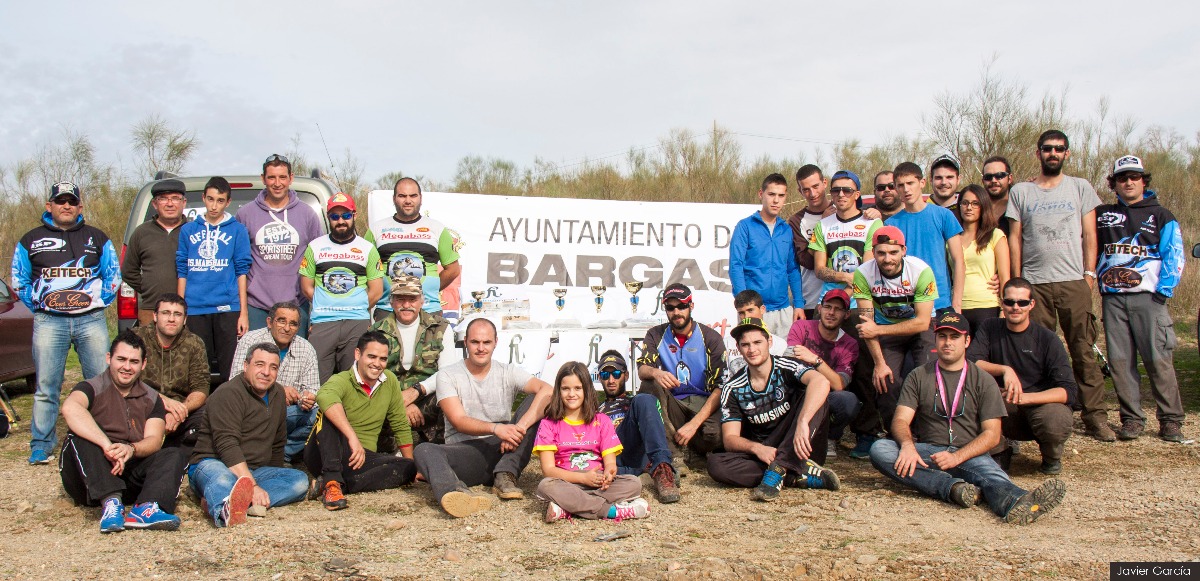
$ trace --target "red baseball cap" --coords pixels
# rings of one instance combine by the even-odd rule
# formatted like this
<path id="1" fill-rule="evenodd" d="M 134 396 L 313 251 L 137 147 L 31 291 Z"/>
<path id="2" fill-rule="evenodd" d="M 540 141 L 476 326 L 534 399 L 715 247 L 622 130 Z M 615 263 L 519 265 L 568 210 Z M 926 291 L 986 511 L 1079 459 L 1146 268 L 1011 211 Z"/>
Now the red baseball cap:
<path id="1" fill-rule="evenodd" d="M 873 236 L 872 245 L 889 244 L 893 244 L 905 246 L 905 237 L 902 231 L 898 228 L 894 226 L 884 226 L 876 230 Z"/>
<path id="2" fill-rule="evenodd" d="M 821 299 L 821 304 L 826 304 L 831 300 L 841 300 L 846 308 L 849 308 L 851 303 L 849 295 L 842 289 L 838 288 L 833 288 L 826 292 Z"/>
<path id="3" fill-rule="evenodd" d="M 338 192 L 331 196 L 327 203 L 327 211 L 340 206 L 352 211 L 356 211 L 355 203 L 352 197 L 342 192 Z"/>

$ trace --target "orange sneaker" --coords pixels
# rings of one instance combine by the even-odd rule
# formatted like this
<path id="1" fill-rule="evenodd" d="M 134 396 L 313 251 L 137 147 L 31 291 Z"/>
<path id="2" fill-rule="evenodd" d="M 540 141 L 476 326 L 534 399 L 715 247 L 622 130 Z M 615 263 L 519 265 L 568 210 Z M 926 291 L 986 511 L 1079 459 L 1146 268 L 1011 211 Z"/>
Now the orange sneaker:
<path id="1" fill-rule="evenodd" d="M 325 509 L 333 511 L 347 508 L 348 504 L 342 492 L 340 483 L 333 481 L 329 481 L 324 484 L 323 491 L 323 502 Z"/>

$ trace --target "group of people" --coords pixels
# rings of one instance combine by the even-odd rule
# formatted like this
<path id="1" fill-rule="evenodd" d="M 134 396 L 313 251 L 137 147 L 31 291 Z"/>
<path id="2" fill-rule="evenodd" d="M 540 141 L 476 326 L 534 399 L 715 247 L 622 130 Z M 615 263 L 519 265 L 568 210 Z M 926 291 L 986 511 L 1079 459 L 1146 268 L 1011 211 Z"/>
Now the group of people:
<path id="1" fill-rule="evenodd" d="M 985 185 L 959 188 L 960 163 L 953 155 L 941 156 L 930 166 L 934 193 L 926 202 L 924 171 L 911 161 L 875 175 L 876 207 L 862 210 L 859 176 L 840 170 L 827 181 L 817 166 L 803 166 L 795 177 L 807 207 L 783 221 L 788 180 L 774 173 L 761 184 L 762 209 L 737 224 L 731 241 L 729 271 L 738 319 L 729 339 L 693 319 L 694 295 L 684 284 L 669 284 L 661 295 L 667 322 L 647 330 L 632 371 L 624 352 L 603 353 L 594 379 L 584 363 L 566 363 L 551 384 L 493 358 L 498 329 L 486 317 L 465 322 L 461 352 L 437 294 L 460 275 L 457 236 L 421 212 L 421 186 L 405 177 L 393 189 L 394 214 L 370 224 L 366 237 L 355 234 L 355 200 L 338 192 L 326 204 L 330 233 L 323 236 L 319 217 L 291 191 L 292 170 L 287 158 L 273 154 L 263 163 L 263 191 L 231 217 L 229 182 L 215 177 L 204 188 L 205 213 L 184 224 L 186 193 L 178 180 L 161 180 L 152 187 L 155 216 L 134 231 L 121 264 L 105 233 L 83 222 L 80 188 L 66 182 L 52 186 L 42 224 L 20 239 L 13 260 L 13 286 L 35 315 L 34 351 L 38 374 L 29 463 L 48 464 L 52 457 L 66 351 L 74 344 L 85 376 L 61 405 L 68 432 L 58 458 L 64 487 L 76 503 L 102 507 L 101 531 L 179 528 L 173 507 L 184 475 L 216 526 L 237 525 L 274 507 L 310 497 L 332 511 L 348 507 L 346 495 L 427 481 L 444 512 L 459 518 L 525 495 L 517 481 L 536 452 L 544 476 L 535 493 L 546 505 L 545 518 L 644 518 L 649 511 L 639 476 L 646 475 L 661 503 L 680 501 L 680 475 L 701 465 L 716 482 L 748 489 L 755 500 L 774 501 L 785 486 L 837 490 L 841 480 L 825 464 L 848 427 L 856 435 L 851 458 L 868 458 L 885 475 L 964 508 L 982 499 L 1004 520 L 1026 524 L 1061 502 L 1066 488 L 1055 478 L 1028 492 L 1017 487 L 1005 473 L 1017 441 L 1036 440 L 1046 475 L 1061 473 L 1063 448 L 1079 406 L 1089 435 L 1104 441 L 1137 438 L 1145 428 L 1136 368 L 1140 354 L 1158 402 L 1159 437 L 1181 442 L 1182 407 L 1172 365 L 1173 333 L 1165 306 L 1183 270 L 1179 223 L 1159 204 L 1140 158 L 1116 159 L 1109 182 L 1118 199 L 1104 206 L 1087 181 L 1061 174 L 1070 153 L 1065 134 L 1048 130 L 1038 141 L 1042 172 L 1033 182 L 1015 183 L 1005 158 L 989 158 L 983 168 Z M 1118 434 L 1107 425 L 1090 294 L 1098 279 L 1122 423 Z M 109 341 L 103 314 L 122 279 L 139 293 L 139 325 Z M 1068 348 L 1055 337 L 1054 325 L 1062 325 Z"/>

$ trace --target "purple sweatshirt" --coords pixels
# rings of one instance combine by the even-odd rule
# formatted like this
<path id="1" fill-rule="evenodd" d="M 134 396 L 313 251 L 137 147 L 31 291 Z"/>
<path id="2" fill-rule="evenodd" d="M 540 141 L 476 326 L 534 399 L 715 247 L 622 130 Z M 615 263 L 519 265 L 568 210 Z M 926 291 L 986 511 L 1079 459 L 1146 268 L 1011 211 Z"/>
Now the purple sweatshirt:
<path id="1" fill-rule="evenodd" d="M 299 285 L 299 267 L 309 242 L 323 235 L 321 219 L 311 207 L 301 201 L 295 192 L 289 190 L 289 202 L 282 210 L 273 210 L 265 202 L 266 191 L 262 190 L 253 202 L 240 207 L 236 215 L 237 220 L 245 226 L 249 234 L 253 262 L 248 275 L 248 301 L 251 306 L 262 309 L 269 309 L 276 303 L 284 301 L 304 302 Z"/>

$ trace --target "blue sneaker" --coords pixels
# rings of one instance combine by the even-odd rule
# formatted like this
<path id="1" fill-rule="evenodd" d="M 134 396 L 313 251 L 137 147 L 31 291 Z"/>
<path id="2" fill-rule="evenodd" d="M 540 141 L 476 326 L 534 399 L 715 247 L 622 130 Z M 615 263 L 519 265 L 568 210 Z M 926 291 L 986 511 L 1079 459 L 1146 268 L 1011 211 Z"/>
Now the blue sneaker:
<path id="1" fill-rule="evenodd" d="M 796 476 L 789 485 L 801 488 L 818 489 L 827 489 L 833 491 L 840 490 L 840 480 L 834 471 L 822 467 L 811 460 L 806 460 L 803 472 Z"/>
<path id="2" fill-rule="evenodd" d="M 856 444 L 849 454 L 850 458 L 859 459 L 865 459 L 869 458 L 870 448 L 877 439 L 874 435 L 856 434 Z"/>
<path id="3" fill-rule="evenodd" d="M 54 456 L 43 450 L 32 450 L 28 460 L 29 465 L 48 465 Z"/>
<path id="4" fill-rule="evenodd" d="M 135 529 L 162 530 L 173 531 L 179 529 L 180 519 L 176 516 L 165 512 L 160 509 L 157 502 L 148 502 L 134 505 L 124 520 L 125 527 Z"/>
<path id="5" fill-rule="evenodd" d="M 104 502 L 102 515 L 100 522 L 100 533 L 111 533 L 123 531 L 125 527 L 124 508 L 119 499 L 111 498 Z"/>

